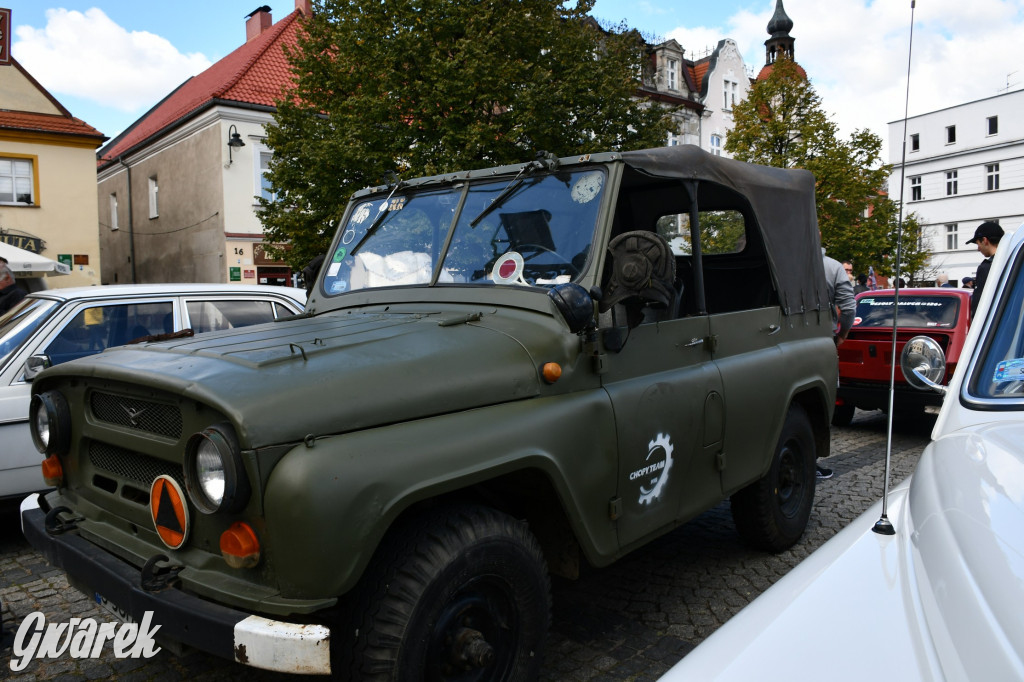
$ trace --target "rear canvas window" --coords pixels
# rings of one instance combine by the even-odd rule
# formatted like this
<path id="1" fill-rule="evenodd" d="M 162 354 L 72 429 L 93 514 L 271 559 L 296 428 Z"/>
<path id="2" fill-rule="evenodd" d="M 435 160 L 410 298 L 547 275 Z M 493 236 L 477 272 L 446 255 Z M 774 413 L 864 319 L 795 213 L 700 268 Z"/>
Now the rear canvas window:
<path id="1" fill-rule="evenodd" d="M 909 295 L 900 297 L 897 323 L 899 327 L 950 328 L 955 326 L 958 315 L 960 302 L 958 298 L 943 296 L 922 296 Z M 894 296 L 864 296 L 857 303 L 855 327 L 889 327 L 893 326 Z"/>

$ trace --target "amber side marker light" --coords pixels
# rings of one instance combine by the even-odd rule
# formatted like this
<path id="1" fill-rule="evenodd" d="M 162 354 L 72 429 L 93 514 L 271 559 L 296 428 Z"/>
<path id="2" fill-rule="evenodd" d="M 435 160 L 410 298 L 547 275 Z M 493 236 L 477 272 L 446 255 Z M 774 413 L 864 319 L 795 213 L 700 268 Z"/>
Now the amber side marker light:
<path id="1" fill-rule="evenodd" d="M 220 538 L 220 547 L 222 555 L 228 565 L 233 568 L 252 568 L 258 564 L 260 557 L 260 548 L 258 539 L 255 533 L 248 524 L 241 522 L 235 522 L 227 530 L 223 532 Z"/>
<path id="2" fill-rule="evenodd" d="M 548 362 L 543 365 L 542 370 L 542 376 L 547 383 L 552 384 L 556 382 L 562 375 L 562 368 L 558 363 L 552 362 Z"/>
<path id="3" fill-rule="evenodd" d="M 41 464 L 44 482 L 47 486 L 58 487 L 62 485 L 63 479 L 63 472 L 61 463 L 57 455 L 49 455 Z"/>

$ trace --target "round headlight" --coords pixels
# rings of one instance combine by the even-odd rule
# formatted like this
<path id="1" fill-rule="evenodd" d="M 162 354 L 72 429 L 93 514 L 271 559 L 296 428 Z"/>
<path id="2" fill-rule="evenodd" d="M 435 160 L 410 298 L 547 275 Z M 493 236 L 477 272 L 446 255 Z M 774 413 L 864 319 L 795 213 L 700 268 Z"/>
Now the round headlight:
<path id="1" fill-rule="evenodd" d="M 204 437 L 198 443 L 195 459 L 196 479 L 203 496 L 217 508 L 222 504 L 225 490 L 225 467 L 220 453 L 212 441 Z"/>
<path id="2" fill-rule="evenodd" d="M 222 424 L 206 429 L 192 436 L 187 447 L 184 470 L 187 490 L 190 498 L 199 511 L 209 514 L 220 512 L 236 512 L 244 508 L 249 499 L 250 488 L 241 459 L 240 449 L 230 425 Z"/>
<path id="3" fill-rule="evenodd" d="M 45 456 L 55 454 L 62 456 L 68 454 L 71 437 L 71 423 L 69 407 L 62 394 L 56 391 L 47 391 L 33 396 L 30 405 L 30 430 L 36 449 Z"/>

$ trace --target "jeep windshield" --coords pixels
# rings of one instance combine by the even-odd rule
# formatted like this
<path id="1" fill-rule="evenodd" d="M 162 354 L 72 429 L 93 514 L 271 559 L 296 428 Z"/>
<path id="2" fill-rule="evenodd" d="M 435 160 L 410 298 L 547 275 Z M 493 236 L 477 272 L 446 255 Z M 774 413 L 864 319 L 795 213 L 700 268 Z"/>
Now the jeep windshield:
<path id="1" fill-rule="evenodd" d="M 492 285 L 547 286 L 576 280 L 587 263 L 606 178 L 604 170 L 593 168 L 520 177 L 513 182 L 511 176 L 471 182 L 457 181 L 442 188 L 399 188 L 391 193 L 360 201 L 354 204 L 335 244 L 324 281 L 324 291 L 329 295 L 376 287 L 468 285 Z"/>
<path id="2" fill-rule="evenodd" d="M 951 328 L 955 326 L 958 314 L 960 302 L 958 298 L 950 296 L 901 295 L 899 300 L 898 327 L 942 328 Z M 859 328 L 872 327 L 891 327 L 893 318 L 893 295 L 882 295 L 880 296 L 865 296 L 859 299 L 857 303 L 855 326 Z"/>

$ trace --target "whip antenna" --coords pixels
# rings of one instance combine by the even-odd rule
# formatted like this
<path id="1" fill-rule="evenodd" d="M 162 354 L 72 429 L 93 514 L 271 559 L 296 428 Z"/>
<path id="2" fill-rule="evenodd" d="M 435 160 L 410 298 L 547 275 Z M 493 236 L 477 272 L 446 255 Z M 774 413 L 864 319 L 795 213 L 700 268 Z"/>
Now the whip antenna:
<path id="1" fill-rule="evenodd" d="M 914 13 L 916 0 L 911 0 L 911 13 L 910 36 L 908 51 L 907 79 L 903 133 L 897 239 L 892 327 L 892 338 L 887 428 L 887 436 L 881 516 L 872 528 L 874 532 L 885 535 L 895 535 L 895 530 L 887 515 L 887 502 L 891 465 L 893 416 L 894 412 L 895 377 L 898 311 L 900 286 L 902 251 L 904 191 L 909 100 L 910 77 L 913 35 Z"/>

